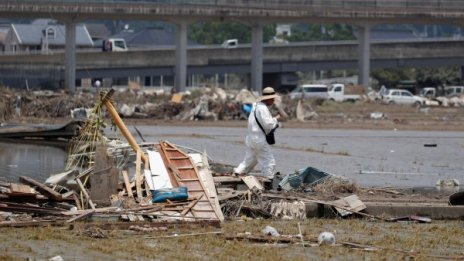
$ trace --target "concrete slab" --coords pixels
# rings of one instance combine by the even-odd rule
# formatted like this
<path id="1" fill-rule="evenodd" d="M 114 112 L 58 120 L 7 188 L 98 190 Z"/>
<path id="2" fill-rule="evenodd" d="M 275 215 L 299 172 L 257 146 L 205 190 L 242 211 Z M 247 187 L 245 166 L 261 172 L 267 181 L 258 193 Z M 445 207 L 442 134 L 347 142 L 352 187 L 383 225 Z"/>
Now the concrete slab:
<path id="1" fill-rule="evenodd" d="M 369 202 L 365 203 L 366 209 L 362 212 L 370 215 L 382 217 L 398 217 L 415 215 L 428 217 L 432 219 L 464 219 L 464 206 L 449 206 L 445 204 L 439 204 L 417 203 L 412 204 L 402 203 L 377 203 Z M 333 218 L 337 215 L 333 208 L 326 205 L 314 203 L 306 203 L 307 218 Z"/>

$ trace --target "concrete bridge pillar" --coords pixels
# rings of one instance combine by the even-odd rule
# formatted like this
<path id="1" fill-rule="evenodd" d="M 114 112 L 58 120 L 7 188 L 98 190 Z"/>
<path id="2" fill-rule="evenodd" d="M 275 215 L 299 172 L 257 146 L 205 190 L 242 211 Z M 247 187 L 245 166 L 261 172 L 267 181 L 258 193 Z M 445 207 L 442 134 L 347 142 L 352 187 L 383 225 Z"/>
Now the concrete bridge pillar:
<path id="1" fill-rule="evenodd" d="M 69 20 L 65 22 L 65 62 L 65 87 L 68 91 L 72 92 L 76 92 L 76 24 L 73 20 Z"/>
<path id="2" fill-rule="evenodd" d="M 251 87 L 250 89 L 261 93 L 263 86 L 262 87 L 263 77 L 263 25 L 259 22 L 252 25 L 252 48 L 251 53 L 252 51 L 251 58 Z"/>
<path id="3" fill-rule="evenodd" d="M 358 56 L 359 54 L 358 61 L 358 69 L 359 71 L 358 84 L 364 85 L 366 88 L 369 86 L 370 66 L 370 25 L 366 24 L 359 27 L 359 39 Z"/>
<path id="4" fill-rule="evenodd" d="M 177 29 L 176 34 L 176 55 L 175 76 L 174 87 L 176 91 L 181 92 L 186 91 L 187 73 L 187 32 L 188 22 L 183 21 L 175 25 Z"/>

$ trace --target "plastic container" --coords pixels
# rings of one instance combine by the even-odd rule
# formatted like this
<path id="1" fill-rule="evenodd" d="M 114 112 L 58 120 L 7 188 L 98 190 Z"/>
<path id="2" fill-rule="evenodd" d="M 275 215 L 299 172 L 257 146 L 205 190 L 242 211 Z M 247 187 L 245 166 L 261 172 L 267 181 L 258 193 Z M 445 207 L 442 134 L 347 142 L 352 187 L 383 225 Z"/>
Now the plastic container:
<path id="1" fill-rule="evenodd" d="M 174 201 L 186 200 L 188 197 L 188 192 L 187 187 L 177 187 L 173 188 L 169 188 L 156 190 L 152 190 L 152 202 L 155 203 L 164 202 L 169 199 L 169 200 Z"/>

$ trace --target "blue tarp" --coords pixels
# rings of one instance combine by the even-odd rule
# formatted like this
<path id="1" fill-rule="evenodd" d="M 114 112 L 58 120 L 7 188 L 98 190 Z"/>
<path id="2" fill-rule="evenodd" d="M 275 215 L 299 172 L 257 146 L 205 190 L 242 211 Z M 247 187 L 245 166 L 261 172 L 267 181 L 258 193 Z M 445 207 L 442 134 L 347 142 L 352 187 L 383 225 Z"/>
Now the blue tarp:
<path id="1" fill-rule="evenodd" d="M 296 173 L 289 174 L 283 178 L 281 182 L 279 183 L 279 187 L 283 189 L 288 191 L 293 189 L 297 189 L 303 186 L 313 186 L 331 176 L 333 175 L 312 167 L 308 167 L 295 172 Z"/>

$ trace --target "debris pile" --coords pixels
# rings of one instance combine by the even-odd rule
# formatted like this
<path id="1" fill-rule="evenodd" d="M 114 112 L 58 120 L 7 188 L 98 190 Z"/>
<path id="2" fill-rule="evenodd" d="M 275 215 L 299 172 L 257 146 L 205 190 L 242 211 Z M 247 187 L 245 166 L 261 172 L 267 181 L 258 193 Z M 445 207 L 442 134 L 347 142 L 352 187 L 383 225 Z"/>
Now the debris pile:
<path id="1" fill-rule="evenodd" d="M 148 89 L 136 90 L 128 88 L 116 90 L 113 96 L 116 102 L 114 106 L 121 118 L 146 118 L 160 120 L 241 120 L 247 119 L 251 106 L 259 95 L 246 89 L 226 91 L 220 88 L 209 88 L 193 89 L 183 93 L 156 92 Z M 46 118 L 69 118 L 69 115 L 82 114 L 85 110 L 89 110 L 99 99 L 98 95 L 91 89 L 79 89 L 74 95 L 65 92 L 41 91 L 13 91 L 2 87 L 2 93 L 0 97 L 0 118 L 2 122 L 21 117 Z M 319 116 L 314 108 L 321 105 L 321 100 L 292 100 L 283 94 L 275 103 L 271 109 L 274 114 L 279 113 L 284 120 L 295 118 L 304 121 Z"/>
<path id="2" fill-rule="evenodd" d="M 14 93 L 5 88 L 0 88 L 0 93 L 1 91 L 2 95 L 0 95 L 0 121 L 3 122 L 8 120 L 14 117 L 15 99 Z"/>

